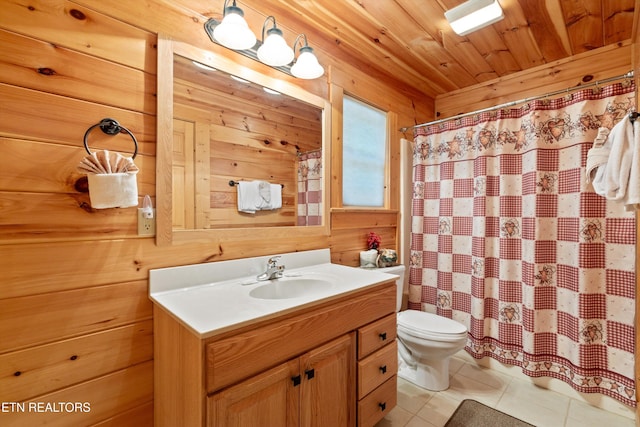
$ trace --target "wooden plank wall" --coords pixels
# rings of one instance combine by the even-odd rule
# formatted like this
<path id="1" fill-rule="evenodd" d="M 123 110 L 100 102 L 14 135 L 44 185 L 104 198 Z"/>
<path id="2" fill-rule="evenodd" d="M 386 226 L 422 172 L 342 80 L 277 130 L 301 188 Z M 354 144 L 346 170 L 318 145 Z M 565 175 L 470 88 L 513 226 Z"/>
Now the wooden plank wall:
<path id="1" fill-rule="evenodd" d="M 444 118 L 526 98 L 569 88 L 577 87 L 584 84 L 627 73 L 631 70 L 632 43 L 628 41 L 622 44 L 605 47 L 577 55 L 570 58 L 556 61 L 546 65 L 537 67 L 443 95 L 436 97 L 436 113 L 437 119 Z"/>
<path id="2" fill-rule="evenodd" d="M 381 211 L 338 211 L 331 216 L 336 225 L 330 236 L 320 239 L 276 239 L 266 242 L 259 237 L 245 242 L 223 241 L 158 248 L 152 238 L 137 237 L 136 208 L 92 210 L 83 177 L 75 167 L 86 154 L 81 143 L 85 131 L 105 117 L 115 118 L 135 134 L 139 142 L 137 181 L 140 196 L 155 197 L 156 107 L 156 39 L 159 32 L 210 50 L 279 77 L 284 75 L 211 44 L 201 27 L 212 6 L 203 0 L 187 1 L 19 0 L 3 2 L 0 20 L 0 267 L 0 402 L 88 402 L 90 412 L 0 412 L 0 426 L 70 425 L 144 426 L 153 424 L 153 356 L 152 305 L 148 298 L 148 269 L 294 251 L 331 247 L 334 261 L 357 266 L 357 253 L 366 247 L 366 232 L 377 230 L 388 247 L 397 248 L 398 186 L 393 182 L 389 208 Z M 367 100 L 371 94 L 376 104 L 392 112 L 399 123 L 418 123 L 433 117 L 433 101 L 391 82 L 373 81 L 358 69 L 331 61 L 331 52 L 322 52 L 328 71 L 327 78 L 300 83 L 307 90 L 328 98 L 328 80 Z M 98 131 L 90 134 L 89 147 L 130 153 L 133 147 L 127 135 L 107 136 Z M 391 174 L 398 173 L 400 134 L 396 131 L 392 143 Z"/>

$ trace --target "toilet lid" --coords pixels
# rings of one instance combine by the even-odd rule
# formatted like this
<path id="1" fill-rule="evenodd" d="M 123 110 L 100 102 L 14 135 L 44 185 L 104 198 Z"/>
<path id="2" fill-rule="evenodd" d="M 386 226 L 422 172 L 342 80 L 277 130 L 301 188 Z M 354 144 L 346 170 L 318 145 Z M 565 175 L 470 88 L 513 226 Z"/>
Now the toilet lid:
<path id="1" fill-rule="evenodd" d="M 418 337 L 449 340 L 453 338 L 459 338 L 466 337 L 467 329 L 464 325 L 454 320 L 430 313 L 414 310 L 407 310 L 402 312 L 398 313 L 397 320 L 398 328 L 408 334 Z"/>

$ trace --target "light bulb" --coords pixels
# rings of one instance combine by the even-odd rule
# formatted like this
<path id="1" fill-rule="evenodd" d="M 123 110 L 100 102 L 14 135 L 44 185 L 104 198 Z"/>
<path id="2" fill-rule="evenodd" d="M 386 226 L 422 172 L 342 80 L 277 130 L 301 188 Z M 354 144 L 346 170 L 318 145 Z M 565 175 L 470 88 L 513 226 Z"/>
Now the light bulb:
<path id="1" fill-rule="evenodd" d="M 291 69 L 291 73 L 296 77 L 304 79 L 314 79 L 324 75 L 324 68 L 319 63 L 316 57 L 313 53 L 313 48 L 305 46 L 300 49 L 300 54 Z"/>
<path id="2" fill-rule="evenodd" d="M 235 50 L 243 50 L 252 48 L 256 42 L 256 38 L 252 31 L 249 29 L 248 25 L 244 19 L 241 9 L 234 7 L 229 7 L 225 9 L 225 16 L 220 24 L 214 28 L 213 34 L 216 40 L 225 47 Z"/>
<path id="3" fill-rule="evenodd" d="M 264 42 L 260 47 L 257 52 L 259 60 L 269 66 L 283 66 L 292 62 L 294 58 L 294 53 L 292 48 L 288 46 L 282 35 L 282 31 L 276 28 L 272 28 L 267 31 L 267 37 Z"/>

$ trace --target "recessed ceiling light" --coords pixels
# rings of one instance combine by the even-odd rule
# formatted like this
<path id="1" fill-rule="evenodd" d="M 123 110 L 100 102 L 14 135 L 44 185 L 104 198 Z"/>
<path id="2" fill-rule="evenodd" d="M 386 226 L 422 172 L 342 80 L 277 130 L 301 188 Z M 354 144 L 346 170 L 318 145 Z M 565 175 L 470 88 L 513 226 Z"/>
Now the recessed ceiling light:
<path id="1" fill-rule="evenodd" d="M 209 71 L 216 71 L 216 69 L 207 65 L 196 61 L 192 61 L 194 65 L 202 69 Z"/>
<path id="2" fill-rule="evenodd" d="M 445 16 L 452 28 L 458 35 L 463 36 L 494 23 L 504 18 L 504 14 L 500 5 L 497 0 L 469 0 L 445 12 Z"/>
<path id="3" fill-rule="evenodd" d="M 250 84 L 250 82 L 239 77 L 232 75 L 231 74 L 231 78 L 239 82 L 247 84 Z"/>
<path id="4" fill-rule="evenodd" d="M 280 92 L 274 90 L 266 87 L 263 87 L 263 90 L 268 93 L 271 94 L 276 95 L 280 95 Z"/>

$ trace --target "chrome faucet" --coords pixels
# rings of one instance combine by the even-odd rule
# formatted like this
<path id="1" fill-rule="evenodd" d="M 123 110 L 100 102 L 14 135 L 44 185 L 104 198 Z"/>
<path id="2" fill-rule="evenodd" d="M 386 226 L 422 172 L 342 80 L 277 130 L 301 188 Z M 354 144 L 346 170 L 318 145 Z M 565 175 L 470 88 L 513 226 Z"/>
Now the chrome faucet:
<path id="1" fill-rule="evenodd" d="M 284 265 L 278 265 L 278 260 L 281 256 L 275 256 L 268 259 L 267 269 L 265 272 L 257 276 L 256 279 L 259 281 L 263 281 L 276 279 L 282 277 L 285 267 Z"/>

